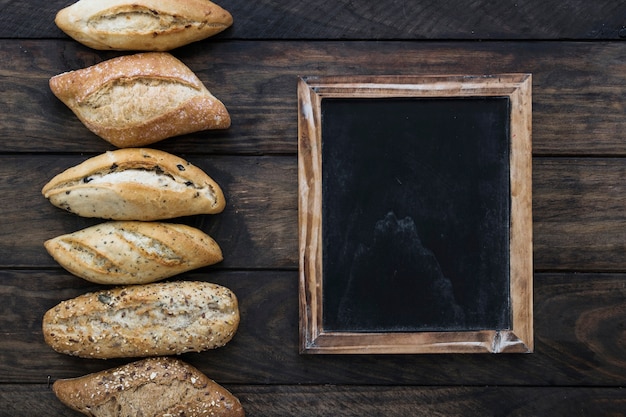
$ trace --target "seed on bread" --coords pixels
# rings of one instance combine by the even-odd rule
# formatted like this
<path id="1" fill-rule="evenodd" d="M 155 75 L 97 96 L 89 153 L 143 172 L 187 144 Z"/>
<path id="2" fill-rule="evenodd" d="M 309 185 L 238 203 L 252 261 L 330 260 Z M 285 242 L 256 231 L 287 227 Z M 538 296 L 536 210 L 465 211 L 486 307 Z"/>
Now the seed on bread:
<path id="1" fill-rule="evenodd" d="M 230 289 L 216 284 L 197 281 L 174 281 L 139 285 L 131 285 L 92 292 L 60 303 L 45 313 L 42 326 L 45 342 L 59 353 L 80 357 L 105 359 L 112 358 L 160 356 L 203 351 L 222 347 L 230 341 L 236 332 L 240 318 L 237 298 Z"/>
<path id="2" fill-rule="evenodd" d="M 144 284 L 158 281 L 194 269 L 215 264 L 223 259 L 221 249 L 215 240 L 200 230 L 187 225 L 161 222 L 117 221 L 110 221 L 47 240 L 44 245 L 49 254 L 63 267 L 74 275 L 95 283 L 110 285 Z"/>
<path id="3" fill-rule="evenodd" d="M 134 416 L 240 417 L 244 417 L 244 411 L 238 399 L 228 391 L 194 367 L 178 359 L 166 357 L 145 359 L 103 371 L 71 379 L 59 379 L 53 383 L 52 389 L 61 402 L 73 409 L 86 415 L 95 417 Z"/>
<path id="4" fill-rule="evenodd" d="M 116 220 L 134 220 L 149 221 L 201 214 L 216 214 L 222 212 L 226 204 L 222 189 L 208 174 L 180 157 L 160 150 L 144 148 L 125 148 L 100 154 L 64 171 L 53 178 L 43 187 L 42 194 L 55 206 L 83 217 L 93 217 Z"/>

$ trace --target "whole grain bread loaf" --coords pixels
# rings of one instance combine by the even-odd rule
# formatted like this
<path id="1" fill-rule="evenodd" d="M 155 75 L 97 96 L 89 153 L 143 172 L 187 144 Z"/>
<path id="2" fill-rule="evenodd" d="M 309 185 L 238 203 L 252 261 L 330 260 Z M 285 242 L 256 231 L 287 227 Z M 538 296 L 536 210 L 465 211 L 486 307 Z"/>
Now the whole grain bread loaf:
<path id="1" fill-rule="evenodd" d="M 100 284 L 117 285 L 144 284 L 158 281 L 194 269 L 214 264 L 223 259 L 220 247 L 211 237 L 200 230 L 187 225 L 159 222 L 113 221 L 96 225 L 68 234 L 56 237 L 45 242 L 44 245 L 48 252 L 60 265 L 73 274 L 86 280 Z"/>
<path id="2" fill-rule="evenodd" d="M 182 62 L 167 52 L 150 52 L 117 57 L 89 67 L 59 74 L 50 79 L 49 84 L 52 91 L 64 104 L 68 106 L 89 130 L 119 148 L 145 146 L 171 137 L 204 130 L 229 128 L 231 122 L 229 113 L 223 103 L 211 94 L 198 77 Z"/>
<path id="3" fill-rule="evenodd" d="M 177 281 L 125 286 L 88 293 L 60 303 L 46 312 L 43 318 L 42 328 L 45 342 L 59 353 L 88 358 L 98 359 L 173 355 L 189 352 L 199 352 L 224 346 L 232 339 L 238 327 L 240 318 L 237 298 L 231 290 L 220 285 L 198 281 Z"/>
<path id="4" fill-rule="evenodd" d="M 232 15 L 221 7 L 207 0 L 85 0 L 81 0 L 57 12 L 55 20 L 57 26 L 75 40 L 91 48 L 102 50 L 120 50 L 165 51 L 213 36 L 231 26 L 233 22 Z"/>
<path id="5" fill-rule="evenodd" d="M 219 185 L 203 171 L 182 158 L 160 150 L 141 148 L 127 148 L 107 152 L 88 159 L 77 165 L 68 169 L 52 178 L 42 189 L 42 194 L 55 206 L 83 217 L 92 217 L 116 220 L 134 220 L 149 221 L 201 214 L 214 214 L 222 212 L 225 206 L 225 198 Z"/>
<path id="6" fill-rule="evenodd" d="M 238 399 L 227 390 L 190 365 L 178 359 L 166 357 L 145 359 L 103 371 L 76 378 L 56 380 L 52 386 L 53 391 L 62 403 L 75 410 L 89 416 L 100 417 L 141 416 L 145 417 L 170 416 L 203 417 L 244 417 L 244 411 Z"/>

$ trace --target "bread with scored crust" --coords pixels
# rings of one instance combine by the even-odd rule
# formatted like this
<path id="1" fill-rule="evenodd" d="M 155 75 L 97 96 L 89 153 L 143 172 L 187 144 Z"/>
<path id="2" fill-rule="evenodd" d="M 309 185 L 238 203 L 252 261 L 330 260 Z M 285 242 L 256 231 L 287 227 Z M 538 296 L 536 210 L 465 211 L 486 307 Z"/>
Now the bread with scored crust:
<path id="1" fill-rule="evenodd" d="M 117 57 L 89 67 L 59 74 L 50 79 L 49 84 L 54 95 L 70 108 L 83 124 L 94 133 L 119 148 L 145 146 L 172 137 L 205 130 L 229 128 L 231 122 L 229 113 L 223 103 L 214 96 L 188 67 L 168 52 L 150 52 Z"/>
<path id="2" fill-rule="evenodd" d="M 240 318 L 237 298 L 230 289 L 216 284 L 199 281 L 173 281 L 139 285 L 132 285 L 106 289 L 89 293 L 61 302 L 46 312 L 43 318 L 42 327 L 45 342 L 57 352 L 73 356 L 102 359 L 162 356 L 209 350 L 224 346 L 232 339 L 238 327 Z"/>
<path id="3" fill-rule="evenodd" d="M 127 148 L 107 152 L 88 159 L 77 165 L 68 169 L 52 178 L 42 189 L 42 194 L 55 206 L 83 217 L 92 217 L 116 220 L 136 220 L 147 221 L 201 214 L 214 214 L 222 212 L 226 204 L 223 192 L 218 184 L 202 170 L 182 158 L 160 150 L 143 148 Z"/>
<path id="4" fill-rule="evenodd" d="M 48 240 L 44 244 L 47 251 L 60 265 L 73 274 L 91 282 L 108 285 L 146 284 L 164 279 L 194 269 L 215 264 L 223 259 L 220 247 L 211 237 L 200 230 L 187 225 L 159 222 L 113 221 L 96 225 Z"/>
<path id="5" fill-rule="evenodd" d="M 194 367 L 178 359 L 165 357 L 141 360 L 107 370 L 71 379 L 59 379 L 53 383 L 52 388 L 58 399 L 67 406 L 88 416 L 103 417 L 135 416 L 154 417 L 158 416 L 215 417 L 244 417 L 244 411 L 238 399 L 231 393 Z"/>
<path id="6" fill-rule="evenodd" d="M 77 41 L 89 47 L 100 50 L 166 51 L 213 36 L 232 25 L 233 19 L 230 13 L 211 1 L 203 0 L 81 0 L 57 12 L 55 24 L 68 35 Z"/>

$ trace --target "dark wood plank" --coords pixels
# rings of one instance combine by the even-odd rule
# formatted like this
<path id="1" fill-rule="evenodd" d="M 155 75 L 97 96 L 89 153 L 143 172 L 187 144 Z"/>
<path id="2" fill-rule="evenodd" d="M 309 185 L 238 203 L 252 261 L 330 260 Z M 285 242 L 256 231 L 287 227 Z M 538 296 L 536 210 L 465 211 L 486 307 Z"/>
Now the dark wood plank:
<path id="1" fill-rule="evenodd" d="M 480 0 L 469 3 L 458 0 L 443 2 L 416 1 L 408 3 L 389 0 L 370 1 L 364 0 L 348 0 L 304 2 L 293 0 L 277 2 L 266 1 L 254 2 L 242 0 L 215 1 L 233 14 L 235 24 L 217 38 L 255 39 L 265 38 L 276 39 L 469 39 L 619 39 L 626 7 L 622 2 L 610 0 L 570 0 L 566 7 L 554 1 L 531 0 L 525 2 Z M 11 0 L 4 0 L 0 5 L 0 37 L 42 38 L 63 36 L 53 23 L 56 12 L 73 1 L 63 0 L 23 2 Z"/>
<path id="2" fill-rule="evenodd" d="M 403 417 L 409 415 L 480 417 L 495 415 L 503 417 L 524 416 L 623 416 L 626 398 L 622 388 L 599 388 L 475 387 L 425 387 L 337 386 L 333 385 L 319 386 L 287 386 L 227 385 L 228 389 L 239 399 L 248 417 L 273 416 L 331 417 L 372 416 Z M 4 404 L 0 415 L 15 417 L 41 415 L 74 417 L 83 416 L 66 407 L 57 399 L 46 384 L 29 385 L 5 385 L 0 388 L 0 404 Z"/>
<path id="3" fill-rule="evenodd" d="M 624 251 L 626 215 L 623 210 L 625 190 L 622 179 L 626 176 L 626 165 L 624 159 L 591 158 L 583 159 L 553 158 L 537 158 L 534 162 L 533 197 L 533 210 L 535 238 L 534 243 L 535 269 L 568 270 L 593 270 L 598 271 L 623 269 L 625 259 L 621 255 Z"/>
<path id="4" fill-rule="evenodd" d="M 439 416 L 443 417 L 460 416 L 464 417 L 479 416 L 568 416 L 609 415 L 622 416 L 626 398 L 624 392 L 619 388 L 598 389 L 590 388 L 552 388 L 486 387 L 426 387 L 336 386 L 231 386 L 231 390 L 240 400 L 248 416 L 309 416 L 314 417 L 359 416 Z"/>
<path id="5" fill-rule="evenodd" d="M 389 385 L 459 385 L 616 386 L 626 384 L 626 354 L 622 338 L 622 326 L 626 318 L 623 303 L 626 293 L 623 274 L 538 274 L 535 278 L 535 353 L 522 355 L 513 354 L 435 355 L 300 355 L 298 339 L 298 289 L 297 271 L 225 272 L 224 271 L 184 273 L 179 279 L 212 281 L 231 288 L 238 297 L 241 310 L 241 325 L 233 340 L 225 347 L 212 351 L 183 355 L 184 359 L 216 380 L 226 384 L 366 384 Z M 98 287 L 58 271 L 4 270 L 0 272 L 0 383 L 41 383 L 50 375 L 52 379 L 76 376 L 112 367 L 130 360 L 87 360 L 58 354 L 44 344 L 40 328 L 42 314 L 61 300 L 73 297 Z"/>
<path id="6" fill-rule="evenodd" d="M 348 74 L 360 75 L 403 74 L 475 74 L 517 72 L 533 73 L 533 147 L 535 155 L 626 155 L 626 142 L 622 140 L 622 132 L 626 131 L 626 120 L 623 116 L 626 105 L 626 43 L 481 42 L 474 43 L 356 42 L 249 42 L 229 41 L 190 46 L 175 52 L 227 106 L 233 121 L 231 128 L 224 131 L 208 131 L 166 140 L 153 146 L 169 151 L 240 154 L 296 153 L 297 143 L 296 87 L 298 76 Z M 108 143 L 88 131 L 64 105 L 51 94 L 48 85 L 49 78 L 64 71 L 82 68 L 119 54 L 95 52 L 69 41 L 14 41 L 0 43 L 0 108 L 6 109 L 0 128 L 0 135 L 8 140 L 0 142 L 0 152 L 95 152 L 113 148 Z"/>
<path id="7" fill-rule="evenodd" d="M 626 261 L 624 226 L 626 219 L 623 208 L 626 203 L 623 180 L 626 175 L 626 158 L 542 158 L 536 157 L 533 169 L 534 261 L 536 270 L 621 271 Z M 181 154 L 215 178 L 227 194 L 227 208 L 220 215 L 198 216 L 173 220 L 196 226 L 213 236 L 223 248 L 225 260 L 213 269 L 251 268 L 296 269 L 298 264 L 297 185 L 297 159 L 295 155 L 275 156 L 232 156 Z M 0 204 L 3 208 L 3 221 L 0 225 L 0 267 L 58 267 L 42 246 L 43 240 L 80 229 L 101 221 L 81 218 L 53 207 L 40 193 L 42 186 L 55 174 L 86 159 L 89 155 L 0 155 Z"/>

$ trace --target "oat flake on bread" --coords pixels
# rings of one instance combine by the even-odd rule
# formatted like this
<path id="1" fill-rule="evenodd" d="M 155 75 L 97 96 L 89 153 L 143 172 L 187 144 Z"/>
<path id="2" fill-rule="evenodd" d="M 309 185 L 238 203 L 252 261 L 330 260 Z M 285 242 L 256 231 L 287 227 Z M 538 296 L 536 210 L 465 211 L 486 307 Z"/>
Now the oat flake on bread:
<path id="1" fill-rule="evenodd" d="M 173 281 L 139 285 L 132 285 L 91 292 L 60 303 L 46 312 L 43 318 L 42 330 L 45 342 L 57 352 L 73 356 L 99 359 L 144 357 L 176 355 L 188 352 L 198 352 L 218 348 L 227 344 L 236 333 L 240 319 L 238 301 L 234 293 L 226 287 L 202 281 Z"/>
<path id="2" fill-rule="evenodd" d="M 155 417 L 159 416 L 214 417 L 244 417 L 244 411 L 238 399 L 226 389 L 210 379 L 196 368 L 176 358 L 160 357 L 141 360 L 99 372 L 71 379 L 59 379 L 53 383 L 52 388 L 57 397 L 65 405 L 88 416 L 99 417 L 134 416 Z"/>

